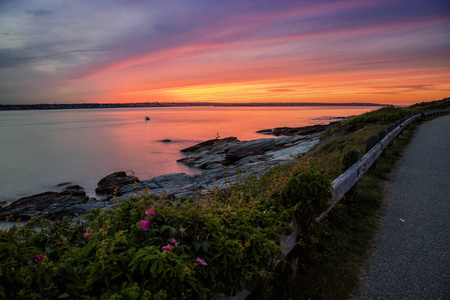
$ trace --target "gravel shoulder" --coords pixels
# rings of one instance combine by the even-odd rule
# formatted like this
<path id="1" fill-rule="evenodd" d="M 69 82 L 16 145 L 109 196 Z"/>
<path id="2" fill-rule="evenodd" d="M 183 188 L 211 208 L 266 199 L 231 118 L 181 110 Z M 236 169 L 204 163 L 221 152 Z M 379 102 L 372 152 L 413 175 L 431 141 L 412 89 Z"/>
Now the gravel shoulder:
<path id="1" fill-rule="evenodd" d="M 412 140 L 405 150 L 404 155 L 391 174 L 391 180 L 386 185 L 386 204 L 380 219 L 380 227 L 375 239 L 368 263 L 361 270 L 361 281 L 359 290 L 352 298 L 356 300 L 373 299 L 450 299 L 450 116 L 444 116 L 433 120 L 425 122 L 418 127 Z"/>

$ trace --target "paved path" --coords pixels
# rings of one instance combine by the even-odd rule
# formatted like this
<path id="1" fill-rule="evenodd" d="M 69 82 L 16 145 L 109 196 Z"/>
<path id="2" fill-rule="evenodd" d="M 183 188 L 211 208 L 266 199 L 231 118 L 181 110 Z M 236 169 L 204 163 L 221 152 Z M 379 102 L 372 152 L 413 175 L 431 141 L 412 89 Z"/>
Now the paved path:
<path id="1" fill-rule="evenodd" d="M 380 230 L 375 239 L 374 245 L 368 265 L 363 268 L 361 289 L 353 299 L 450 299 L 450 114 L 421 124 L 417 129 L 415 136 L 405 150 L 403 158 L 392 173 L 392 181 L 387 184 L 387 201 L 383 216 L 380 220 Z"/>

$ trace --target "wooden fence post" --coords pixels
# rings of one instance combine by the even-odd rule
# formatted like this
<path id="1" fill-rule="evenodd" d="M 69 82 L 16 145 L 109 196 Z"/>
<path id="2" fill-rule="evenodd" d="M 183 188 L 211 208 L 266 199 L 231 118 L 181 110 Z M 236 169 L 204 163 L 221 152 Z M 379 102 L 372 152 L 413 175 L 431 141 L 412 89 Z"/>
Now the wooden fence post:
<path id="1" fill-rule="evenodd" d="M 344 172 L 350 168 L 353 165 L 360 160 L 361 153 L 360 150 L 354 149 L 352 150 L 351 150 L 345 154 L 343 160 L 343 164 L 344 164 L 342 172 Z M 357 183 L 355 183 L 349 190 L 345 195 L 350 197 L 355 195 L 357 191 Z"/>
<path id="2" fill-rule="evenodd" d="M 388 133 L 388 130 L 386 129 L 381 130 L 379 133 L 378 131 L 377 135 L 380 142 Z M 384 150 L 381 154 L 382 155 L 384 154 Z"/>
<path id="3" fill-rule="evenodd" d="M 377 144 L 379 140 L 378 135 L 372 135 L 366 142 L 366 153 L 367 153 Z M 376 161 L 372 164 L 371 168 L 374 169 L 376 168 Z"/>
<path id="4" fill-rule="evenodd" d="M 397 127 L 395 124 L 392 124 L 388 126 L 386 130 L 387 130 L 388 134 L 389 133 Z M 391 146 L 393 145 L 394 141 L 394 139 L 392 139 L 389 144 Z"/>

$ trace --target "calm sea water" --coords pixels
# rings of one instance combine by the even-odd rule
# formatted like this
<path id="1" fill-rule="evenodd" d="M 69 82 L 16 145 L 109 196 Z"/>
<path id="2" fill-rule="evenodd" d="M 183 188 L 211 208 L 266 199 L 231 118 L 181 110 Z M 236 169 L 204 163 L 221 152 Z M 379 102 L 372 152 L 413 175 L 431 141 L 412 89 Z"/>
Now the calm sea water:
<path id="1" fill-rule="evenodd" d="M 73 110 L 25 111 L 0 111 L 0 201 L 11 202 L 20 198 L 50 190 L 59 191 L 58 184 L 69 182 L 83 186 L 90 197 L 95 195 L 95 188 L 98 181 L 112 172 L 132 170 L 141 180 L 164 174 L 182 172 L 193 174 L 199 171 L 188 168 L 175 161 L 183 156 L 179 150 L 206 140 L 234 136 L 242 140 L 247 140 L 268 137 L 257 133 L 256 130 L 285 126 L 293 127 L 325 123 L 335 120 L 333 118 L 360 114 L 376 108 L 372 107 L 183 107 L 179 108 L 111 109 Z M 151 118 L 147 123 L 144 118 L 147 114 Z M 161 141 L 165 139 L 171 139 L 169 143 Z"/>

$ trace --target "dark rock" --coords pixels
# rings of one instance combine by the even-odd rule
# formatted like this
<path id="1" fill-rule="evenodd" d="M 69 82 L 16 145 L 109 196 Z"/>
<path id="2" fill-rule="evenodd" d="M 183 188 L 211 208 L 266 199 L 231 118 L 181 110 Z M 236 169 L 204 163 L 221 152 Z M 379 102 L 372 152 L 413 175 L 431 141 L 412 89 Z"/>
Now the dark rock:
<path id="1" fill-rule="evenodd" d="M 181 150 L 183 152 L 188 155 L 187 157 L 177 160 L 190 167 L 202 169 L 206 168 L 210 165 L 216 163 L 221 163 L 223 160 L 226 153 L 230 148 L 238 143 L 242 143 L 235 137 L 230 137 L 222 139 L 217 139 L 206 141 L 185 149 Z"/>
<path id="2" fill-rule="evenodd" d="M 340 122 L 338 121 L 334 122 L 331 122 L 328 124 L 323 125 L 323 124 L 299 127 L 280 127 L 272 129 L 265 129 L 257 131 L 257 133 L 268 134 L 277 136 L 281 136 L 304 135 L 308 135 L 318 133 L 323 131 L 331 125 Z"/>
<path id="3" fill-rule="evenodd" d="M 74 185 L 73 186 L 65 187 L 67 188 L 63 191 L 59 193 L 62 195 L 81 196 L 86 196 L 86 193 L 82 187 L 78 185 Z"/>
<path id="4" fill-rule="evenodd" d="M 68 216 L 87 213 L 92 207 L 89 206 L 89 197 L 87 197 L 83 188 L 79 186 L 72 186 L 66 188 L 63 192 L 59 193 L 51 191 L 42 193 L 19 199 L 8 206 L 0 209 L 0 219 L 5 219 L 10 216 L 14 219 L 29 219 L 35 216 L 43 216 L 50 219 L 59 219 Z"/>
<path id="5" fill-rule="evenodd" d="M 236 174 L 238 170 L 234 167 L 226 167 L 221 164 L 216 163 L 208 166 L 201 174 L 194 176 L 197 181 L 203 188 L 208 189 L 213 187 L 217 185 L 221 186 L 225 184 L 226 181 L 231 181 Z"/>
<path id="6" fill-rule="evenodd" d="M 116 172 L 105 177 L 98 182 L 98 186 L 95 191 L 99 195 L 111 195 L 120 190 L 122 186 L 138 182 L 140 181 L 137 177 L 128 175 L 123 171 L 119 171 L 121 172 Z"/>
<path id="7" fill-rule="evenodd" d="M 164 139 L 160 141 L 164 143 L 169 143 L 173 141 L 169 139 Z"/>
<path id="8" fill-rule="evenodd" d="M 120 194 L 127 194 L 142 190 L 147 190 L 151 194 L 163 194 L 170 197 L 181 197 L 188 196 L 193 194 L 202 188 L 194 179 L 194 178 L 184 173 L 174 173 L 159 176 L 146 180 L 142 181 L 137 184 L 131 184 L 123 186 L 120 190 Z"/>
<path id="9" fill-rule="evenodd" d="M 304 137 L 291 136 L 290 137 L 263 139 L 242 142 L 231 146 L 229 150 L 225 153 L 225 158 L 222 162 L 223 165 L 229 165 L 235 163 L 243 158 L 248 157 L 252 157 L 265 154 L 268 152 L 272 152 L 277 151 L 295 146 L 297 143 L 305 141 Z"/>
<path id="10" fill-rule="evenodd" d="M 188 185 L 194 183 L 192 177 L 184 173 L 174 173 L 172 174 L 168 174 L 155 177 L 151 179 L 152 184 L 156 185 L 159 188 L 165 188 L 169 189 L 171 188 L 175 188 L 179 186 L 183 186 Z"/>
<path id="11" fill-rule="evenodd" d="M 266 151 L 273 150 L 274 146 L 275 138 L 269 139 L 261 139 L 250 141 L 243 143 L 233 145 L 227 152 L 224 159 L 222 164 L 227 165 L 234 163 L 241 159 L 245 157 L 259 155 L 264 154 Z"/>
<path id="12" fill-rule="evenodd" d="M 227 166 L 239 164 L 243 168 L 246 164 L 258 161 L 263 161 L 267 159 L 275 159 L 281 162 L 280 155 L 274 152 L 284 150 L 283 155 L 287 157 L 291 153 L 302 153 L 305 149 L 300 149 L 299 145 L 308 145 L 304 143 L 312 140 L 312 138 L 307 136 L 293 136 L 289 137 L 262 139 L 247 141 L 240 141 L 233 137 L 229 138 L 213 140 L 201 143 L 192 147 L 187 148 L 183 150 L 188 156 L 178 161 L 190 167 L 207 170 L 210 165 L 219 164 Z M 251 158 L 250 159 L 240 162 L 243 158 Z"/>
<path id="13" fill-rule="evenodd" d="M 70 182 L 63 182 L 65 183 L 61 183 L 57 185 L 57 187 L 61 187 L 64 186 L 69 185 L 72 183 Z"/>
<path id="14" fill-rule="evenodd" d="M 181 152 L 186 153 L 194 153 L 200 150 L 215 148 L 219 147 L 223 147 L 223 145 L 231 142 L 235 142 L 238 141 L 236 137 L 226 137 L 228 138 L 218 139 L 214 139 L 205 141 L 198 144 L 181 150 Z"/>

